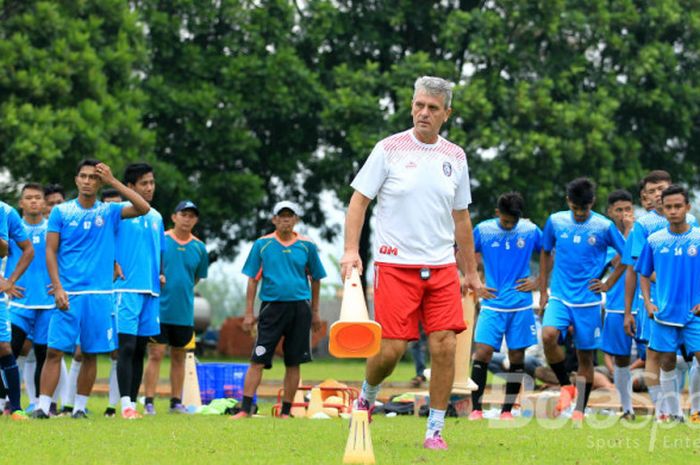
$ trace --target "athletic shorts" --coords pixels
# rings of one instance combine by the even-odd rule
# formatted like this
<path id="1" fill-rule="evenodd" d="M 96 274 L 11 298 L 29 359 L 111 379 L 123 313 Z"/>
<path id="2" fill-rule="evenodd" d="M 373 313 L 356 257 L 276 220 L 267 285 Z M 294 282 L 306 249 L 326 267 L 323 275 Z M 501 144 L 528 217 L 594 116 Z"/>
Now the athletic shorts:
<path id="1" fill-rule="evenodd" d="M 515 350 L 524 349 L 533 345 L 537 344 L 537 339 L 534 312 L 530 309 L 517 311 L 498 311 L 490 309 L 482 309 L 478 318 L 475 331 L 475 342 L 487 345 L 493 348 L 497 351 L 501 348 L 503 337 L 505 336 L 507 347 L 511 350 Z"/>
<path id="2" fill-rule="evenodd" d="M 601 350 L 608 354 L 616 356 L 631 356 L 632 338 L 626 334 L 624 327 L 624 313 L 616 313 L 606 312 L 603 326 L 603 330 L 601 344 Z"/>
<path id="3" fill-rule="evenodd" d="M 572 307 L 568 306 L 563 302 L 557 299 L 550 299 L 546 306 L 542 324 L 543 327 L 556 327 L 564 336 L 569 326 L 573 325 L 574 331 L 573 337 L 575 348 L 579 350 L 596 350 L 599 346 L 602 326 L 601 315 L 601 304 L 582 307 Z"/>
<path id="4" fill-rule="evenodd" d="M 11 342 L 11 322 L 8 314 L 7 299 L 3 296 L 0 300 L 0 342 Z"/>
<path id="5" fill-rule="evenodd" d="M 154 336 L 160 334 L 159 307 L 159 298 L 145 293 L 123 292 L 117 292 L 116 297 L 117 321 L 117 329 L 118 333 L 140 336 Z"/>
<path id="6" fill-rule="evenodd" d="M 419 321 L 427 335 L 437 331 L 452 331 L 459 333 L 466 329 L 461 300 L 460 283 L 456 264 L 437 268 L 430 268 L 430 276 L 426 279 L 421 279 L 421 268 L 392 266 L 384 264 L 375 264 L 374 289 L 375 319 L 382 327 L 382 339 L 419 340 Z"/>
<path id="7" fill-rule="evenodd" d="M 160 327 L 159 334 L 150 337 L 149 342 L 160 344 L 165 344 L 177 348 L 182 348 L 188 345 L 194 337 L 194 326 L 189 326 L 177 325 L 165 323 L 160 323 Z"/>
<path id="8" fill-rule="evenodd" d="M 650 319 L 647 312 L 642 303 L 640 308 L 635 315 L 635 319 L 636 329 L 635 339 L 640 342 L 648 343 L 650 339 L 651 323 L 652 319 Z"/>
<path id="9" fill-rule="evenodd" d="M 685 344 L 686 351 L 692 353 L 700 351 L 700 318 L 695 316 L 683 326 L 673 326 L 660 323 L 654 320 L 651 323 L 651 338 L 649 344 L 649 348 L 657 352 L 670 353 L 676 353 L 682 344 Z"/>
<path id="10" fill-rule="evenodd" d="M 296 366 L 311 361 L 311 309 L 309 300 L 286 302 L 262 302 L 258 318 L 257 335 L 251 358 L 252 362 L 262 364 L 268 369 L 272 367 L 272 360 L 277 346 L 282 337 L 284 337 L 283 350 L 285 366 Z"/>
<path id="11" fill-rule="evenodd" d="M 78 295 L 69 295 L 69 309 L 64 311 L 59 309 L 52 314 L 49 326 L 48 337 L 48 347 L 64 352 L 70 353 L 74 352 L 78 339 L 82 352 L 89 354 L 107 353 L 116 349 L 116 337 L 114 333 L 115 319 L 112 294 L 80 294 Z"/>
<path id="12" fill-rule="evenodd" d="M 22 330 L 33 343 L 41 345 L 46 345 L 48 340 L 48 331 L 52 315 L 55 309 L 20 309 L 20 311 L 15 307 L 11 307 L 10 314 L 11 323 Z"/>

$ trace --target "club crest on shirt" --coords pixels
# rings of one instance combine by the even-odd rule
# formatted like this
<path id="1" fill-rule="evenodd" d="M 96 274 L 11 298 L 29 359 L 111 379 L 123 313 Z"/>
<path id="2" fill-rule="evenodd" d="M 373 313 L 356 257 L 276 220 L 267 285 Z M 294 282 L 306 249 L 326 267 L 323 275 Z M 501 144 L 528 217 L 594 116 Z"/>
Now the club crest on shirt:
<path id="1" fill-rule="evenodd" d="M 596 237 L 592 235 L 590 235 L 587 241 L 589 245 L 594 246 L 596 243 Z"/>
<path id="2" fill-rule="evenodd" d="M 102 217 L 103 216 L 98 215 L 95 219 L 95 221 L 94 223 L 96 227 L 101 227 L 104 225 L 104 221 Z"/>
<path id="3" fill-rule="evenodd" d="M 687 254 L 692 257 L 697 255 L 697 248 L 693 245 L 692 245 L 688 247 Z"/>
<path id="4" fill-rule="evenodd" d="M 447 162 L 443 162 L 442 168 L 445 175 L 445 176 L 450 177 L 452 173 L 452 167 L 450 163 L 446 161 Z"/>
<path id="5" fill-rule="evenodd" d="M 516 246 L 521 249 L 525 247 L 525 239 L 521 237 L 517 239 Z"/>

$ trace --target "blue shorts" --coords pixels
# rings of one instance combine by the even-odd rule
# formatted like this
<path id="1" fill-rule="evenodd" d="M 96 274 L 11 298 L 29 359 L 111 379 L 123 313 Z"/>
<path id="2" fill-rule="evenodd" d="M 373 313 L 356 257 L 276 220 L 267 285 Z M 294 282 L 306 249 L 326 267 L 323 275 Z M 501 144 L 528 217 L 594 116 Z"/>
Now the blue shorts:
<path id="1" fill-rule="evenodd" d="M 0 300 L 0 342 L 11 342 L 11 322 L 8 314 L 7 299 L 3 296 Z"/>
<path id="2" fill-rule="evenodd" d="M 601 304 L 582 307 L 570 307 L 561 301 L 556 299 L 550 299 L 546 306 L 542 323 L 543 328 L 548 326 L 557 328 L 562 334 L 565 334 L 569 326 L 573 325 L 574 331 L 573 335 L 575 348 L 579 350 L 594 350 L 599 347 L 602 323 L 601 318 Z"/>
<path id="3" fill-rule="evenodd" d="M 601 350 L 608 354 L 616 356 L 631 356 L 632 338 L 625 333 L 624 324 L 624 313 L 616 313 L 606 312 L 603 327 L 601 346 Z"/>
<path id="4" fill-rule="evenodd" d="M 642 303 L 642 308 L 635 314 L 636 332 L 635 338 L 637 341 L 644 342 L 648 343 L 650 339 L 651 325 L 652 318 L 650 319 L 646 310 Z"/>
<path id="5" fill-rule="evenodd" d="M 79 295 L 69 295 L 69 307 L 67 311 L 57 310 L 52 314 L 48 336 L 48 347 L 64 352 L 72 353 L 78 340 L 82 351 L 88 354 L 107 353 L 115 350 L 116 346 L 114 330 L 114 315 L 112 294 L 81 294 Z"/>
<path id="6" fill-rule="evenodd" d="M 505 335 L 507 347 L 511 350 L 517 350 L 526 348 L 537 343 L 536 331 L 534 314 L 532 310 L 510 311 L 499 311 L 488 309 L 482 309 L 478 317 L 475 332 L 475 342 L 493 347 L 496 351 L 500 350 L 503 338 Z"/>
<path id="7" fill-rule="evenodd" d="M 155 297 L 149 294 L 128 292 L 116 292 L 117 326 L 117 333 L 141 336 L 154 336 L 160 334 L 160 320 L 159 297 Z"/>
<path id="8" fill-rule="evenodd" d="M 31 340 L 36 344 L 43 345 L 47 344 L 48 338 L 48 331 L 51 318 L 55 309 L 28 309 L 15 307 L 11 307 L 10 314 L 10 319 L 12 324 L 20 328 L 27 336 Z"/>
<path id="9" fill-rule="evenodd" d="M 648 347 L 657 352 L 670 353 L 676 353 L 682 344 L 685 344 L 687 353 L 694 353 L 700 351 L 700 318 L 695 316 L 682 327 L 658 323 L 658 322 L 652 319 L 651 326 L 651 338 Z"/>

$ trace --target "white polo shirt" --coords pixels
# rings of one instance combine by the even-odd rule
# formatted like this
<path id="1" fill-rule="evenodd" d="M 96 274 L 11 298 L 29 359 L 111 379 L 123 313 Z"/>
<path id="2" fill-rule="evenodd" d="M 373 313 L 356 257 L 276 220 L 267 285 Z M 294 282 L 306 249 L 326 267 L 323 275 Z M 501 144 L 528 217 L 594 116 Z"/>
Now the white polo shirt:
<path id="1" fill-rule="evenodd" d="M 411 129 L 386 138 L 377 144 L 351 185 L 356 190 L 370 199 L 378 198 L 376 209 L 376 249 L 374 253 L 375 262 L 406 266 L 440 266 L 455 263 L 454 250 L 454 223 L 451 211 L 467 209 L 471 201 L 470 183 L 466 155 L 460 147 L 439 136 L 436 144 L 426 144 L 418 141 Z"/>

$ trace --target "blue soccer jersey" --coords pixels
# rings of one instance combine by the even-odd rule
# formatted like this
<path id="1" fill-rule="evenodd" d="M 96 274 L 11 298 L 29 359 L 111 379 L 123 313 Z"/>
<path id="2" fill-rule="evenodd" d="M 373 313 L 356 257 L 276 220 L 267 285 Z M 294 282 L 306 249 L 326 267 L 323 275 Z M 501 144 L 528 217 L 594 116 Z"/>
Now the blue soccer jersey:
<path id="1" fill-rule="evenodd" d="M 311 298 L 309 276 L 314 280 L 319 280 L 325 277 L 326 273 L 320 259 L 316 245 L 310 239 L 297 235 L 290 243 L 284 243 L 273 233 L 255 241 L 242 270 L 245 275 L 256 280 L 262 279 L 262 284 L 259 296 L 261 300 L 266 302 L 277 301 L 292 301 L 307 300 Z"/>
<path id="2" fill-rule="evenodd" d="M 624 313 L 625 299 L 625 273 L 623 273 L 613 287 L 606 294 L 605 311 L 612 313 Z M 606 264 L 610 264 L 611 271 L 614 268 L 611 263 L 614 258 L 619 255 L 614 248 L 609 248 L 606 260 Z"/>
<path id="3" fill-rule="evenodd" d="M 656 271 L 656 305 L 659 309 L 654 318 L 658 323 L 677 326 L 684 326 L 693 316 L 691 311 L 694 306 L 700 303 L 700 259 L 697 254 L 700 249 L 700 228 L 692 226 L 685 234 L 673 234 L 668 227 L 649 235 L 636 265 L 636 271 L 645 276 L 649 277 Z"/>
<path id="4" fill-rule="evenodd" d="M 193 236 L 184 242 L 177 239 L 173 231 L 169 230 L 165 235 L 165 249 L 163 259 L 163 273 L 166 278 L 166 283 L 162 290 L 160 298 L 160 323 L 184 326 L 194 326 L 194 287 L 197 280 L 206 278 L 208 271 L 208 256 L 205 245 L 200 240 Z"/>
<path id="5" fill-rule="evenodd" d="M 486 281 L 486 286 L 495 289 L 496 299 L 482 300 L 481 307 L 485 309 L 500 310 L 521 310 L 533 308 L 532 292 L 520 292 L 515 289 L 518 285 L 517 281 L 530 276 L 530 263 L 533 253 L 540 252 L 542 234 L 541 229 L 528 220 L 520 220 L 512 230 L 506 230 L 501 227 L 499 219 L 495 218 L 479 223 L 474 229 L 474 239 L 475 251 L 481 254 L 483 259 Z"/>
<path id="6" fill-rule="evenodd" d="M 7 218 L 6 213 L 4 209 L 0 207 L 0 240 L 8 241 Z"/>
<path id="7" fill-rule="evenodd" d="M 8 246 L 10 246 L 13 241 L 16 243 L 27 241 L 28 237 L 23 225 L 23 222 L 17 211 L 11 206 L 1 201 L 0 202 L 0 210 L 2 210 L 5 220 L 5 235 L 4 239 L 8 241 Z M 22 253 L 21 250 L 13 252 L 10 250 L 6 263 L 13 259 L 18 260 Z M 5 293 L 0 293 L 0 300 L 5 299 Z M 4 276 L 8 277 L 11 273 L 7 273 L 7 263 Z"/>
<path id="8" fill-rule="evenodd" d="M 84 209 L 76 199 L 54 206 L 49 217 L 48 232 L 61 235 L 57 255 L 60 281 L 67 294 L 113 293 L 113 276 L 117 227 L 121 220 L 122 204 L 97 202 L 89 209 Z"/>
<path id="9" fill-rule="evenodd" d="M 25 272 L 17 282 L 18 286 L 24 288 L 23 297 L 10 300 L 12 311 L 20 312 L 24 309 L 50 309 L 55 307 L 53 296 L 48 294 L 48 287 L 51 282 L 46 264 L 46 234 L 48 227 L 48 221 L 44 219 L 39 224 L 29 224 L 23 221 L 23 226 L 34 248 L 34 258 Z M 11 275 L 14 271 L 23 252 L 15 241 L 10 240 L 10 253 L 6 267 L 6 274 Z"/>
<path id="10" fill-rule="evenodd" d="M 127 292 L 146 293 L 156 296 L 160 295 L 161 258 L 165 243 L 163 221 L 159 212 L 152 208 L 147 214 L 142 216 L 123 220 L 119 223 L 117 236 L 116 251 L 116 259 L 120 266 L 124 275 L 124 279 L 118 278 L 114 283 L 115 292 Z M 127 206 L 132 204 L 125 202 L 122 206 Z"/>
<path id="11" fill-rule="evenodd" d="M 595 293 L 588 289 L 591 279 L 600 278 L 605 266 L 608 247 L 612 247 L 622 255 L 625 241 L 613 222 L 598 213 L 592 212 L 588 219 L 581 223 L 576 222 L 570 210 L 553 213 L 547 221 L 543 233 L 543 250 L 547 252 L 555 251 L 551 282 L 551 298 L 560 301 L 571 307 L 596 305 L 602 302 L 600 294 Z"/>

